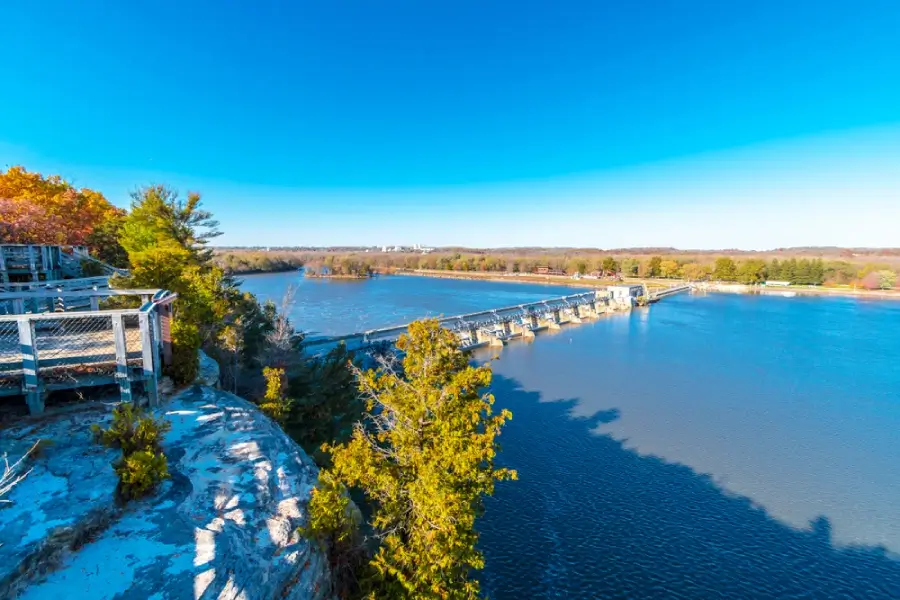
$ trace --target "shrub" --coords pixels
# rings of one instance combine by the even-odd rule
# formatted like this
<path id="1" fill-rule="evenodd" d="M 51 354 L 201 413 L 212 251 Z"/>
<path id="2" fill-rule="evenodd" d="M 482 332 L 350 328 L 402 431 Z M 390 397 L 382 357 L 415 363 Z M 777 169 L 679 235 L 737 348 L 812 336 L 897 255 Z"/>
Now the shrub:
<path id="1" fill-rule="evenodd" d="M 113 411 L 112 423 L 107 430 L 96 424 L 91 427 L 97 441 L 107 447 L 121 449 L 123 454 L 113 465 L 119 480 L 116 490 L 116 497 L 122 502 L 143 496 L 151 491 L 164 479 L 169 477 L 166 458 L 161 447 L 162 436 L 171 428 L 168 422 L 154 418 L 132 404 L 122 404 Z"/>
<path id="2" fill-rule="evenodd" d="M 293 403 L 292 399 L 285 397 L 284 392 L 286 385 L 284 369 L 267 367 L 263 369 L 263 374 L 266 380 L 266 392 L 263 401 L 259 405 L 261 410 L 267 415 L 281 425 L 284 424 L 290 412 Z"/>
<path id="3" fill-rule="evenodd" d="M 170 376 L 176 384 L 190 384 L 197 378 L 199 367 L 198 351 L 201 345 L 201 340 L 198 327 L 194 324 L 181 319 L 175 319 L 172 323 L 171 333 L 172 337 L 172 360 L 166 369 L 166 374 Z"/>
<path id="4" fill-rule="evenodd" d="M 117 461 L 115 472 L 119 479 L 117 490 L 117 495 L 122 501 L 126 501 L 144 496 L 155 488 L 158 483 L 169 477 L 166 456 L 161 452 L 155 452 L 146 450 L 136 452 Z"/>

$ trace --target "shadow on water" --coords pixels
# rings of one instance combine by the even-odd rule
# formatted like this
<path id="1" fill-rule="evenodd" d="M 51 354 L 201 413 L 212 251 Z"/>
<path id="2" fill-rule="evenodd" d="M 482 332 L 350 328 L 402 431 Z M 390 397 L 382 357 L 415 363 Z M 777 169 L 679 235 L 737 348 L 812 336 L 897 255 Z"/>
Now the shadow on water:
<path id="1" fill-rule="evenodd" d="M 831 524 L 824 515 L 813 520 L 807 530 L 796 530 L 774 519 L 748 499 L 725 492 L 707 475 L 626 449 L 621 442 L 594 432 L 597 426 L 618 419 L 618 411 L 604 411 L 586 419 L 570 415 L 578 399 L 543 401 L 539 393 L 526 391 L 514 380 L 495 375 L 492 387 L 498 406 L 512 409 L 514 417 L 501 436 L 503 464 L 518 469 L 519 481 L 501 484 L 478 525 L 487 568 L 480 575 L 484 592 L 495 600 L 529 598 L 592 598 L 669 599 L 837 598 L 900 599 L 900 565 L 881 547 L 834 548 L 831 539 Z"/>

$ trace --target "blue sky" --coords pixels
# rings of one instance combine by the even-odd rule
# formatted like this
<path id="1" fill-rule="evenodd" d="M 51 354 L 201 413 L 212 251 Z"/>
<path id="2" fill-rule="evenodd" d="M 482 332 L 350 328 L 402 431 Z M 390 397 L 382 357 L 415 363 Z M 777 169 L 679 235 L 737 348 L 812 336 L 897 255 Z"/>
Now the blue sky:
<path id="1" fill-rule="evenodd" d="M 900 3 L 894 1 L 691 2 L 501 1 L 185 2 L 71 2 L 35 0 L 4 7 L 5 74 L 0 80 L 0 164 L 61 173 L 125 206 L 129 189 L 148 182 L 169 182 L 182 190 L 197 189 L 223 223 L 223 244 L 422 244 L 730 247 L 765 248 L 796 244 L 900 246 Z"/>

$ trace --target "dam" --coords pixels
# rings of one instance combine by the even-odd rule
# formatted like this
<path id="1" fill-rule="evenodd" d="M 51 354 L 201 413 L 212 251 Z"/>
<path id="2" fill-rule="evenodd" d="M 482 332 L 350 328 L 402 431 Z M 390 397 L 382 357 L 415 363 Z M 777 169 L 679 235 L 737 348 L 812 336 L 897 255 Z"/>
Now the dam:
<path id="1" fill-rule="evenodd" d="M 631 309 L 640 302 L 651 303 L 668 296 L 691 290 L 691 285 L 681 284 L 650 294 L 643 285 L 623 286 L 612 286 L 608 289 L 595 290 L 522 304 L 446 317 L 436 319 L 442 327 L 456 333 L 459 337 L 462 350 L 467 350 L 485 346 L 502 346 L 512 339 L 533 339 L 539 331 L 559 329 L 565 324 L 577 324 L 597 318 L 603 314 Z M 307 341 L 307 347 L 314 348 L 343 342 L 349 349 L 361 349 L 393 342 L 408 329 L 408 323 L 400 325 L 311 340 Z"/>

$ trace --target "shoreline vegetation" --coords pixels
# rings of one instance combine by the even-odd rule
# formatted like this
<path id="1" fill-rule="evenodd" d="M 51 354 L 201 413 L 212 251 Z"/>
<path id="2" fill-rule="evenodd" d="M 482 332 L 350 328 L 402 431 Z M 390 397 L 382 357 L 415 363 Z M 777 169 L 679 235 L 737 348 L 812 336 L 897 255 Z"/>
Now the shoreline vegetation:
<path id="1" fill-rule="evenodd" d="M 699 282 L 682 279 L 656 279 L 624 278 L 620 280 L 600 279 L 577 279 L 564 275 L 542 275 L 530 274 L 526 275 L 487 273 L 459 273 L 423 270 L 397 270 L 392 274 L 404 276 L 416 276 L 468 280 L 476 280 L 509 283 L 525 283 L 563 286 L 577 288 L 600 288 L 612 285 L 645 284 L 652 291 L 683 283 L 696 284 L 701 291 L 725 293 L 780 295 L 791 292 L 800 295 L 844 296 L 852 297 L 900 299 L 900 290 L 870 290 L 841 286 L 812 286 L 794 285 L 783 287 L 767 287 L 763 285 L 738 284 L 723 282 Z"/>
<path id="2" fill-rule="evenodd" d="M 595 287 L 613 281 L 703 281 L 753 285 L 771 281 L 788 283 L 794 286 L 819 286 L 838 289 L 890 290 L 897 287 L 900 268 L 900 249 L 793 248 L 761 252 L 746 252 L 734 250 L 706 251 L 681 251 L 673 249 L 630 249 L 605 251 L 597 249 L 438 249 L 425 252 L 409 249 L 389 252 L 371 248 L 341 249 L 279 249 L 268 252 L 258 250 L 220 249 L 216 253 L 221 262 L 230 264 L 236 273 L 254 266 L 256 272 L 265 271 L 265 263 L 273 270 L 283 264 L 302 265 L 307 275 L 367 276 L 374 273 L 419 272 L 440 276 L 457 276 L 497 277 L 507 282 L 512 275 L 522 282 L 579 281 L 574 287 Z M 273 260 L 265 262 L 265 254 L 273 254 Z"/>

